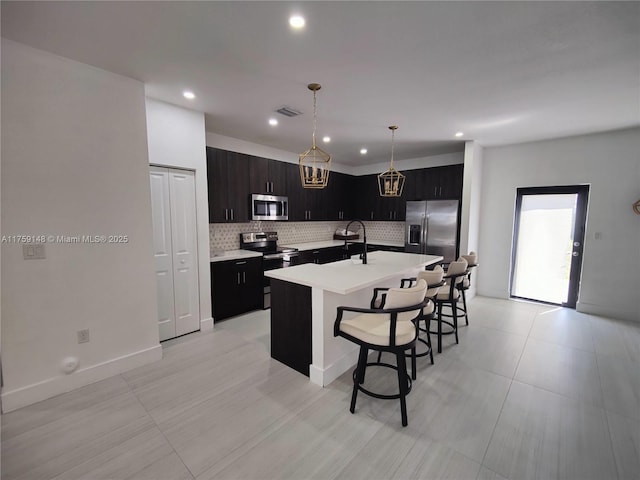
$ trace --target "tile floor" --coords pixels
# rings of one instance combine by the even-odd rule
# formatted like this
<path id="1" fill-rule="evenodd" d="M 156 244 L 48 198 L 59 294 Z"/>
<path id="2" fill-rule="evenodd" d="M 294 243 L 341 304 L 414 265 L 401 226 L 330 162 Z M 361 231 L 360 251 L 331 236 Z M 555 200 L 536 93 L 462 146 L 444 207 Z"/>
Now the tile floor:
<path id="1" fill-rule="evenodd" d="M 426 358 L 418 359 L 418 377 L 408 398 L 409 427 L 401 428 L 398 401 L 375 400 L 360 394 L 355 415 L 349 414 L 350 378 L 349 372 L 324 389 L 309 383 L 307 378 L 269 358 L 269 311 L 253 313 L 217 324 L 213 332 L 194 334 L 165 343 L 163 360 L 2 416 L 2 479 L 308 479 L 399 479 L 412 478 L 472 480 L 571 479 L 640 479 L 640 326 L 548 306 L 478 297 L 470 302 L 470 326 L 460 328 L 460 345 L 454 345 L 452 336 L 445 339 L 443 351 L 431 366 Z M 368 374 L 367 381 L 380 385 L 396 381 L 385 372 Z"/>

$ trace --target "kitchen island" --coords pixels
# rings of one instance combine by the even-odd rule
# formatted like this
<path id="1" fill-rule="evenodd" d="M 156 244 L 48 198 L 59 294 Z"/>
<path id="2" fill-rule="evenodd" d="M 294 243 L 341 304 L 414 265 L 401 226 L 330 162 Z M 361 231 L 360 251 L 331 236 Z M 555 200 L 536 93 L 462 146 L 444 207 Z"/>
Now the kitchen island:
<path id="1" fill-rule="evenodd" d="M 374 287 L 398 287 L 402 278 L 414 276 L 426 266 L 442 261 L 442 256 L 377 251 L 368 254 L 368 263 L 364 265 L 357 255 L 350 259 L 322 265 L 308 264 L 265 272 L 271 279 L 271 357 L 310 377 L 311 382 L 323 386 L 330 383 L 356 363 L 358 351 L 357 346 L 341 338 L 333 337 L 333 329 L 337 306 L 344 305 L 368 308 Z"/>

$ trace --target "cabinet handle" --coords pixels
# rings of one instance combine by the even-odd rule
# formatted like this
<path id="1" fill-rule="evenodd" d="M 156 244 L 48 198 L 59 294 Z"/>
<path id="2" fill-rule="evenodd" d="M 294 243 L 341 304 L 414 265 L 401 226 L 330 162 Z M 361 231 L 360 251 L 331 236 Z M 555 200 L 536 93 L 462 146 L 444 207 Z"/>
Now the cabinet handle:
<path id="1" fill-rule="evenodd" d="M 442 196 L 442 188 L 440 185 L 439 192 L 439 196 Z"/>
<path id="2" fill-rule="evenodd" d="M 389 211 L 389 219 L 392 220 L 393 218 L 393 212 L 391 211 Z"/>
<path id="3" fill-rule="evenodd" d="M 375 212 L 371 211 L 371 216 L 370 214 L 371 220 L 374 220 L 374 213 Z"/>
<path id="4" fill-rule="evenodd" d="M 237 285 L 240 285 L 240 272 L 237 272 Z"/>
<path id="5" fill-rule="evenodd" d="M 246 284 L 246 273 L 244 270 L 242 273 L 242 283 L 245 284 Z"/>
<path id="6" fill-rule="evenodd" d="M 273 193 L 274 191 L 274 189 L 273 182 L 270 182 L 270 192 Z"/>
<path id="7" fill-rule="evenodd" d="M 228 220 L 228 209 L 225 209 L 225 220 Z"/>
<path id="8" fill-rule="evenodd" d="M 237 265 L 242 265 L 247 263 L 247 261 L 239 261 L 234 263 Z"/>
<path id="9" fill-rule="evenodd" d="M 233 222 L 234 218 L 234 209 L 230 209 L 231 215 L 231 219 Z"/>
<path id="10" fill-rule="evenodd" d="M 434 187 L 434 196 L 437 196 L 437 187 L 438 186 Z"/>

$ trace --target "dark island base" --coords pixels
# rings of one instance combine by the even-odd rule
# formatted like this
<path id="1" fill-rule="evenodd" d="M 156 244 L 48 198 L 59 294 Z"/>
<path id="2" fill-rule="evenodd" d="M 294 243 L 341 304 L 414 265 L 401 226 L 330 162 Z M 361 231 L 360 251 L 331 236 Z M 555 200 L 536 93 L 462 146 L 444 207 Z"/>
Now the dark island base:
<path id="1" fill-rule="evenodd" d="M 311 295 L 311 287 L 304 286 L 271 278 L 271 357 L 292 368 L 308 377 L 312 356 L 311 333 L 312 314 Z"/>

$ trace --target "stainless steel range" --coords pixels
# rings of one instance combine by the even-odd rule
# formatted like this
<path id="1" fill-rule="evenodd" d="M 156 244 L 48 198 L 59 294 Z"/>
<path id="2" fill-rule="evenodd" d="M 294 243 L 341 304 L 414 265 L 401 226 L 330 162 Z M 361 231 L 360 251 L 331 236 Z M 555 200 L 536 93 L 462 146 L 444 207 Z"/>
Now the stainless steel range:
<path id="1" fill-rule="evenodd" d="M 292 262 L 298 254 L 297 249 L 281 247 L 277 246 L 278 236 L 277 232 L 249 232 L 240 234 L 240 248 L 263 253 L 263 273 L 266 271 L 281 268 L 285 268 L 291 266 Z M 270 308 L 270 278 L 263 276 L 264 300 L 264 308 Z"/>

